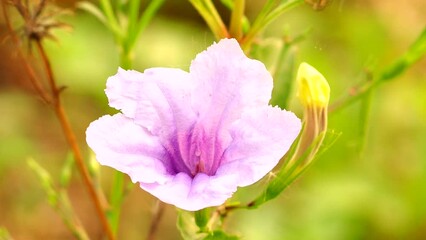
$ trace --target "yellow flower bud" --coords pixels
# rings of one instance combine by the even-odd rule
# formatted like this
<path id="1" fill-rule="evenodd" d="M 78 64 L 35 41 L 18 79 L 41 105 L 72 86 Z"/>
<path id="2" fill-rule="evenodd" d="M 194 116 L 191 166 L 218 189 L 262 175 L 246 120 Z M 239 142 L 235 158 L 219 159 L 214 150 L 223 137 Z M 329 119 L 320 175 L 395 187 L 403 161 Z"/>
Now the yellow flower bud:
<path id="1" fill-rule="evenodd" d="M 306 63 L 302 63 L 299 67 L 297 75 L 298 89 L 298 96 L 305 107 L 327 107 L 328 105 L 330 94 L 330 88 L 327 81 L 323 75 L 313 67 Z"/>

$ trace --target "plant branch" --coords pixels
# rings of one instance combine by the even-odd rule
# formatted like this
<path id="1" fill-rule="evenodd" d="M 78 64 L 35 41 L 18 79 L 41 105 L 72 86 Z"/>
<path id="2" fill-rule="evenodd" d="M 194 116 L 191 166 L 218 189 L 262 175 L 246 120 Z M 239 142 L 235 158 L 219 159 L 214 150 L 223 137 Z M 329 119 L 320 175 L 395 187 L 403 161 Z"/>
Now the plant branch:
<path id="1" fill-rule="evenodd" d="M 108 239 L 113 240 L 114 238 L 112 231 L 109 225 L 105 214 L 103 208 L 100 198 L 98 195 L 93 183 L 91 179 L 83 158 L 74 133 L 65 111 L 61 103 L 60 98 L 60 89 L 57 88 L 49 60 L 43 47 L 40 40 L 36 40 L 36 44 L 44 65 L 45 67 L 54 100 L 53 104 L 53 108 L 58 119 L 60 123 L 65 136 L 68 143 L 73 153 L 76 163 L 78 169 L 83 179 L 85 185 L 95 206 L 97 214 L 104 230 L 106 235 L 108 236 Z"/>
<path id="2" fill-rule="evenodd" d="M 245 2 L 245 0 L 236 0 L 234 3 L 234 7 L 232 11 L 230 27 L 229 31 L 230 35 L 238 40 L 242 37 L 243 33 L 242 25 L 242 21 L 244 16 Z"/>
<path id="3" fill-rule="evenodd" d="M 159 201 L 158 200 L 158 204 L 153 215 L 151 223 L 146 240 L 153 240 L 155 239 L 155 235 L 159 225 L 161 219 L 164 213 L 165 208 L 165 204 L 163 202 Z"/>
<path id="4" fill-rule="evenodd" d="M 82 155 L 78 146 L 76 138 L 60 100 L 60 95 L 61 89 L 57 88 L 50 62 L 47 56 L 40 39 L 29 39 L 35 41 L 39 53 L 45 69 L 51 91 L 50 96 L 48 92 L 42 87 L 41 82 L 36 76 L 35 72 L 20 48 L 21 44 L 12 27 L 7 13 L 6 6 L 3 1 L 3 13 L 10 33 L 24 63 L 25 67 L 29 74 L 31 83 L 33 84 L 41 98 L 52 107 L 61 125 L 63 132 L 72 151 L 79 171 L 82 176 L 85 185 L 95 206 L 97 214 L 101 222 L 103 228 L 109 240 L 114 240 L 114 237 L 110 228 L 101 203 L 100 197 L 97 193 L 84 162 Z"/>
<path id="5" fill-rule="evenodd" d="M 43 88 L 43 87 L 37 78 L 34 70 L 33 69 L 25 59 L 24 54 L 21 49 L 20 46 L 21 44 L 19 39 L 15 33 L 14 32 L 11 24 L 9 18 L 9 16 L 6 10 L 6 4 L 3 0 L 2 3 L 2 8 L 6 26 L 13 41 L 17 48 L 16 48 L 25 68 L 29 75 L 29 78 L 30 82 L 33 86 L 38 95 L 40 96 L 44 103 L 49 104 L 51 101 L 51 99 Z"/>
<path id="6" fill-rule="evenodd" d="M 366 81 L 363 85 L 352 87 L 348 94 L 342 97 L 331 105 L 328 112 L 333 112 L 341 109 L 359 100 L 373 89 L 383 83 L 394 79 L 399 76 L 403 73 L 410 67 L 421 59 L 426 53 L 426 28 L 424 28 L 418 38 L 414 41 L 406 52 L 391 65 L 387 68 L 377 77 L 372 81 Z"/>

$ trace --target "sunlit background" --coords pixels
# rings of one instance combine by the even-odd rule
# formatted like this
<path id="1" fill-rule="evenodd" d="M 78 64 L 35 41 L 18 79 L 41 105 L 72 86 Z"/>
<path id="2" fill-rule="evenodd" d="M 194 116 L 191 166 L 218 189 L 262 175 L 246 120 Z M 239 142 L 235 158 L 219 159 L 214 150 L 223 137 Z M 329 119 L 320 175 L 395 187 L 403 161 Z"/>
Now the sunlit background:
<path id="1" fill-rule="evenodd" d="M 255 210 L 241 210 L 233 212 L 226 224 L 226 231 L 242 236 L 247 240 L 269 239 L 273 240 L 288 239 L 426 239 L 426 62 L 424 58 L 398 78 L 384 84 L 374 92 L 366 135 L 364 137 L 360 113 L 363 107 L 358 103 L 329 114 L 329 128 L 342 133 L 337 142 L 295 183 L 278 198 Z M 30 83 L 12 44 L 5 36 L 6 30 L 2 19 L 0 54 L 0 225 L 6 228 L 15 239 L 73 239 L 72 235 L 48 203 L 44 192 L 35 174 L 27 165 L 27 158 L 33 158 L 49 171 L 57 181 L 64 162 L 70 153 L 55 116 L 32 92 Z M 390 64 L 407 49 L 426 25 L 426 2 L 422 0 L 398 1 L 379 1 L 369 0 L 355 1 L 335 0 L 324 11 L 314 11 L 307 5 L 300 6 L 286 14 L 267 29 L 264 42 L 273 46 L 279 37 L 297 35 L 311 29 L 306 38 L 297 45 L 297 62 L 306 61 L 323 73 L 331 87 L 331 102 L 346 94 L 362 77 L 367 67 L 377 73 Z M 76 1 L 56 1 L 59 5 L 72 11 L 72 15 L 65 16 L 61 19 L 72 26 L 72 30 L 58 30 L 54 32 L 57 41 L 45 41 L 58 83 L 66 87 L 63 96 L 65 106 L 85 156 L 90 156 L 84 132 L 90 122 L 107 113 L 116 113 L 108 105 L 104 90 L 107 77 L 116 73 L 118 66 L 118 52 L 113 37 L 95 17 L 75 8 Z M 137 42 L 134 69 L 141 71 L 156 66 L 181 68 L 187 70 L 192 59 L 213 42 L 214 38 L 199 15 L 186 0 L 168 0 Z M 156 199 L 135 186 L 125 199 L 121 220 L 118 239 L 143 239 L 148 229 Z M 68 191 L 74 207 L 92 239 L 100 239 L 101 229 L 89 198 L 78 173 L 74 170 L 74 176 Z M 176 226 L 176 212 L 173 206 L 167 206 L 158 233 L 158 239 L 180 239 Z M 262 181 L 253 186 L 240 189 L 234 197 L 243 201 L 250 201 L 266 182 Z M 108 195 L 111 183 L 112 170 L 102 166 L 102 185 Z M 253 18 L 265 1 L 247 1 L 247 12 L 249 19 Z M 290 109 L 303 116 L 293 91 Z M 272 52 L 263 59 L 268 67 Z M 226 8 L 219 9 L 229 18 Z"/>

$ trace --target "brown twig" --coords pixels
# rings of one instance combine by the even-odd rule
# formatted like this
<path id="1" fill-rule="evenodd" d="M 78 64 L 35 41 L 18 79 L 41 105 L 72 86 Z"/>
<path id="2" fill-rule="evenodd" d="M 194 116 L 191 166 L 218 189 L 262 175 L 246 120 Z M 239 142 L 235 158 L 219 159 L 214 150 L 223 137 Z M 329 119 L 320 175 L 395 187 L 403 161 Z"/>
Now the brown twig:
<path id="1" fill-rule="evenodd" d="M 163 202 L 159 201 L 158 200 L 158 204 L 152 217 L 150 228 L 147 235 L 146 240 L 153 240 L 155 239 L 155 235 L 159 225 L 161 219 L 164 213 L 165 208 L 165 204 Z"/>
<path id="2" fill-rule="evenodd" d="M 14 32 L 8 16 L 8 14 L 6 10 L 6 6 L 5 2 L 2 2 L 2 8 L 6 26 L 9 32 L 13 42 L 14 42 L 17 48 L 18 54 L 23 61 L 22 61 L 25 68 L 29 75 L 29 79 L 35 90 L 45 103 L 48 104 L 51 102 L 51 99 L 45 91 L 44 91 L 42 86 L 38 80 L 34 71 L 30 65 L 25 59 L 24 54 L 21 48 L 20 47 L 20 43 L 19 39 Z"/>
<path id="3" fill-rule="evenodd" d="M 109 240 L 114 240 L 114 236 L 108 222 L 102 206 L 101 199 L 96 190 L 86 167 L 74 133 L 60 100 L 60 94 L 61 90 L 57 88 L 50 62 L 47 56 L 40 39 L 35 39 L 35 42 L 46 72 L 50 89 L 50 94 L 45 90 L 36 75 L 32 67 L 28 62 L 20 47 L 20 41 L 13 30 L 6 10 L 6 6 L 3 1 L 3 12 L 7 27 L 24 63 L 25 69 L 29 72 L 30 80 L 37 92 L 44 101 L 52 107 L 60 123 L 67 141 L 74 155 L 77 167 L 83 179 L 83 181 L 95 206 L 97 214 L 100 220 L 105 233 Z"/>

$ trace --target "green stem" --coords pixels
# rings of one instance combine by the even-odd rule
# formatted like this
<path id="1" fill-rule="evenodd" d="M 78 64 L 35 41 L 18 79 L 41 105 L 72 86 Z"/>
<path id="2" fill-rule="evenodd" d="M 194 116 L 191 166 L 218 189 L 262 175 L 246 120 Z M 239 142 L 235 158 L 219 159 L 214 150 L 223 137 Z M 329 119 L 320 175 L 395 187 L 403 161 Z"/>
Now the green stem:
<path id="1" fill-rule="evenodd" d="M 359 157 L 362 158 L 364 154 L 365 146 L 367 138 L 369 126 L 369 122 L 371 110 L 371 104 L 373 96 L 374 89 L 370 89 L 366 94 L 361 103 L 360 114 L 359 140 L 360 138 L 358 149 L 359 147 Z"/>
<path id="2" fill-rule="evenodd" d="M 277 62 L 276 66 L 276 70 L 273 76 L 274 82 L 272 97 L 270 103 L 274 106 L 278 105 L 281 109 L 287 109 L 288 102 L 293 86 L 293 82 L 295 62 L 296 57 L 295 50 L 292 45 L 289 41 L 284 41 L 284 44 L 281 49 Z"/>
<path id="3" fill-rule="evenodd" d="M 137 26 L 139 13 L 140 3 L 142 1 L 136 0 L 130 0 L 129 4 L 128 15 L 128 20 L 127 39 L 128 43 L 126 44 L 129 44 L 133 34 L 135 34 L 137 31 Z"/>
<path id="4" fill-rule="evenodd" d="M 115 16 L 113 9 L 109 1 L 110 0 L 100 0 L 100 4 L 103 11 L 108 21 L 110 29 L 114 33 L 115 37 L 121 41 L 122 35 L 121 29 L 118 22 L 116 17 Z"/>
<path id="5" fill-rule="evenodd" d="M 252 27 L 244 38 L 241 43 L 242 47 L 245 51 L 249 50 L 253 40 L 262 30 L 283 13 L 299 4 L 303 3 L 303 0 L 293 0 L 280 4 L 277 8 L 273 8 L 275 1 L 272 0 L 267 2 L 259 15 L 256 19 Z"/>
<path id="6" fill-rule="evenodd" d="M 140 35 L 146 28 L 152 19 L 158 11 L 165 1 L 166 0 L 152 0 L 146 8 L 142 15 L 139 19 L 135 28 L 130 32 L 129 33 L 128 47 L 131 51 L 133 49 L 137 39 Z"/>
<path id="7" fill-rule="evenodd" d="M 108 219 L 113 232 L 115 237 L 117 234 L 118 228 L 121 209 L 121 207 L 124 197 L 124 182 L 125 176 L 122 172 L 115 171 L 114 175 L 113 184 L 111 191 L 110 201 L 110 209 L 108 212 Z"/>
<path id="8" fill-rule="evenodd" d="M 381 84 L 390 80 L 394 79 L 399 76 L 403 73 L 414 64 L 420 60 L 426 53 L 426 29 L 425 27 L 420 35 L 403 55 L 395 61 L 395 63 L 390 66 L 383 71 L 374 81 L 368 82 L 361 86 L 353 89 L 354 93 L 350 95 L 345 96 L 333 103 L 330 107 L 329 111 L 331 112 L 336 111 L 350 105 L 356 101 L 361 99 L 373 89 Z"/>
<path id="9" fill-rule="evenodd" d="M 131 50 L 127 47 L 125 46 L 121 46 L 123 47 L 119 50 L 121 51 L 120 56 L 120 67 L 126 70 L 128 70 L 132 68 L 133 62 L 133 58 Z"/>
<path id="10" fill-rule="evenodd" d="M 218 31 L 219 39 L 226 38 L 227 38 L 230 36 L 226 26 L 225 25 L 221 17 L 211 0 L 204 0 L 206 6 L 208 11 L 209 11 L 214 20 L 215 24 L 217 25 Z"/>
<path id="11" fill-rule="evenodd" d="M 242 36 L 243 32 L 242 25 L 243 18 L 244 16 L 245 0 L 235 0 L 234 5 L 234 6 L 231 17 L 230 30 L 230 36 L 236 38 L 238 41 Z"/>
<path id="12" fill-rule="evenodd" d="M 227 30 L 216 9 L 210 0 L 189 0 L 189 1 L 202 17 L 205 21 L 217 40 L 221 40 L 220 39 L 229 37 L 229 34 Z"/>

